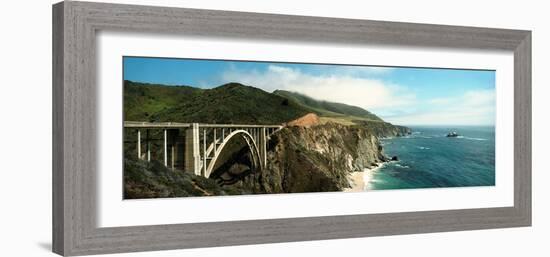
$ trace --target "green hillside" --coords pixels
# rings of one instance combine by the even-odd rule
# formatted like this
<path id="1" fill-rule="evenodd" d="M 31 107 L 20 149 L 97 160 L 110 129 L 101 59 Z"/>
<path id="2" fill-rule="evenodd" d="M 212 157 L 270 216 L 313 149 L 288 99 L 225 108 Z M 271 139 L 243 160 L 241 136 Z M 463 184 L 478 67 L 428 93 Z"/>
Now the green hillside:
<path id="1" fill-rule="evenodd" d="M 124 81 L 124 121 L 177 122 L 219 123 L 232 124 L 280 124 L 300 117 L 308 113 L 315 113 L 320 116 L 322 123 L 330 121 L 345 124 L 357 124 L 357 121 L 383 121 L 379 117 L 359 107 L 338 103 L 317 100 L 304 95 L 287 91 L 277 90 L 272 94 L 257 88 L 236 83 L 230 83 L 211 89 L 203 89 L 187 86 L 171 86 Z"/>
<path id="2" fill-rule="evenodd" d="M 124 119 L 128 121 L 177 122 L 220 123 L 236 124 L 240 123 L 255 124 L 278 124 L 293 120 L 312 111 L 281 96 L 266 92 L 260 89 L 236 83 L 230 83 L 211 89 L 202 89 L 185 86 L 168 86 L 147 84 L 125 81 L 124 87 Z"/>
<path id="3" fill-rule="evenodd" d="M 317 100 L 299 93 L 281 90 L 276 90 L 273 94 L 279 95 L 292 100 L 302 106 L 308 109 L 312 110 L 320 116 L 330 117 L 345 116 L 352 116 L 356 118 L 361 119 L 377 121 L 382 121 L 382 119 L 370 112 L 366 110 L 359 107 L 338 103 Z"/>

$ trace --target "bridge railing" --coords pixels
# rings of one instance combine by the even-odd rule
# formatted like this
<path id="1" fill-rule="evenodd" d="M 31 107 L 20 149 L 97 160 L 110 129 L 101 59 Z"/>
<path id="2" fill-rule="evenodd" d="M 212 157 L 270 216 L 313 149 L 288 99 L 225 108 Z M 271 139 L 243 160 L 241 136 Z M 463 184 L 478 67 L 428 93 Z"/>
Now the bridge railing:
<path id="1" fill-rule="evenodd" d="M 264 128 L 262 127 L 269 128 L 280 128 L 284 127 L 281 125 L 267 125 L 245 124 L 219 124 L 197 123 L 188 123 L 166 122 L 144 122 L 128 121 L 124 121 L 124 128 L 142 128 L 146 129 L 148 128 L 152 129 L 157 128 L 190 128 L 193 124 L 197 124 L 201 127 L 210 128 Z"/>

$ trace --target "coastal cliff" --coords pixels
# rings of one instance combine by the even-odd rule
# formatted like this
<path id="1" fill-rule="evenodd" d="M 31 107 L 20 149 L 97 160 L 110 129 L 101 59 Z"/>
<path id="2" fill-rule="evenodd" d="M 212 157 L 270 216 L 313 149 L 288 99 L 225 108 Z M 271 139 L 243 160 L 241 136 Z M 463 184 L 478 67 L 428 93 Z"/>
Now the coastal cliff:
<path id="1" fill-rule="evenodd" d="M 284 193 L 341 191 L 351 186 L 348 178 L 350 173 L 377 166 L 381 162 L 389 160 L 383 154 L 382 149 L 377 136 L 363 126 L 349 126 L 333 123 L 326 124 L 309 127 L 286 127 L 272 136 L 268 149 L 267 163 L 266 168 L 251 175 L 252 179 L 241 180 L 234 184 L 242 188 L 246 188 L 250 191 L 261 193 Z M 233 164 L 234 166 L 243 165 L 243 162 Z"/>

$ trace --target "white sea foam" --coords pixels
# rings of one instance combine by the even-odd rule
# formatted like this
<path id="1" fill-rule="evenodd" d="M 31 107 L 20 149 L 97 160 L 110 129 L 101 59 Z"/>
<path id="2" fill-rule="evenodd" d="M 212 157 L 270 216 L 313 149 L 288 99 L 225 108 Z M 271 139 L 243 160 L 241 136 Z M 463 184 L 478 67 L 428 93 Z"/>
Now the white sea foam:
<path id="1" fill-rule="evenodd" d="M 481 141 L 485 141 L 488 139 L 482 138 L 478 138 L 464 137 L 464 139 L 471 140 Z"/>
<path id="2" fill-rule="evenodd" d="M 456 138 L 469 140 L 484 141 L 488 140 L 489 139 L 481 138 L 468 137 L 462 136 L 457 136 Z"/>
<path id="3" fill-rule="evenodd" d="M 395 163 L 395 165 L 396 167 L 405 168 L 405 169 L 410 168 L 410 167 L 406 165 L 402 165 L 398 163 Z"/>
<path id="4" fill-rule="evenodd" d="M 488 139 L 486 138 L 470 137 L 468 137 L 462 136 L 458 136 L 455 138 L 459 138 L 469 140 L 484 141 Z"/>
<path id="5" fill-rule="evenodd" d="M 382 163 L 378 163 L 378 166 L 373 168 L 365 168 L 364 167 L 363 172 L 364 190 L 366 191 L 371 189 L 370 186 L 371 182 L 375 182 L 378 181 L 373 178 L 375 172 L 386 165 L 387 163 L 388 162 L 384 162 Z"/>

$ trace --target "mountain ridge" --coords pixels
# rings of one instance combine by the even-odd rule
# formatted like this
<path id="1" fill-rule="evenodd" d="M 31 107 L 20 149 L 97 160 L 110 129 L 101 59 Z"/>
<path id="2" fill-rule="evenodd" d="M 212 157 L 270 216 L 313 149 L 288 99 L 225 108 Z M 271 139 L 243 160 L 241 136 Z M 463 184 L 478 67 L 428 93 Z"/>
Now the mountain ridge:
<path id="1" fill-rule="evenodd" d="M 365 109 L 355 106 L 339 103 L 315 99 L 299 93 L 282 90 L 275 90 L 272 94 L 256 87 L 233 82 L 224 84 L 214 88 L 205 89 L 184 85 L 171 86 L 158 84 L 143 83 L 124 80 L 124 117 L 126 121 L 174 122 L 191 123 L 189 122 L 211 123 L 242 124 L 246 123 L 257 124 L 283 124 L 304 116 L 310 113 L 314 113 L 321 117 L 322 123 L 333 122 L 350 125 L 362 125 L 366 122 L 370 123 L 375 122 L 387 123 L 379 117 Z"/>
<path id="2" fill-rule="evenodd" d="M 226 123 L 231 124 L 242 123 L 265 124 L 280 124 L 306 114 L 310 111 L 289 100 L 283 97 L 269 93 L 257 88 L 236 83 L 228 83 L 212 89 L 203 89 L 184 86 L 169 86 L 154 84 L 147 84 L 129 81 L 124 81 L 124 118 L 129 121 L 172 122 Z"/>
<path id="3" fill-rule="evenodd" d="M 359 118 L 363 118 L 367 120 L 378 121 L 384 121 L 374 114 L 360 107 L 355 106 L 346 104 L 322 100 L 318 100 L 303 94 L 296 92 L 289 91 L 283 90 L 276 90 L 272 93 L 294 100 L 299 104 L 306 107 L 316 111 L 318 115 L 323 116 L 337 116 L 342 115 L 351 116 Z"/>

